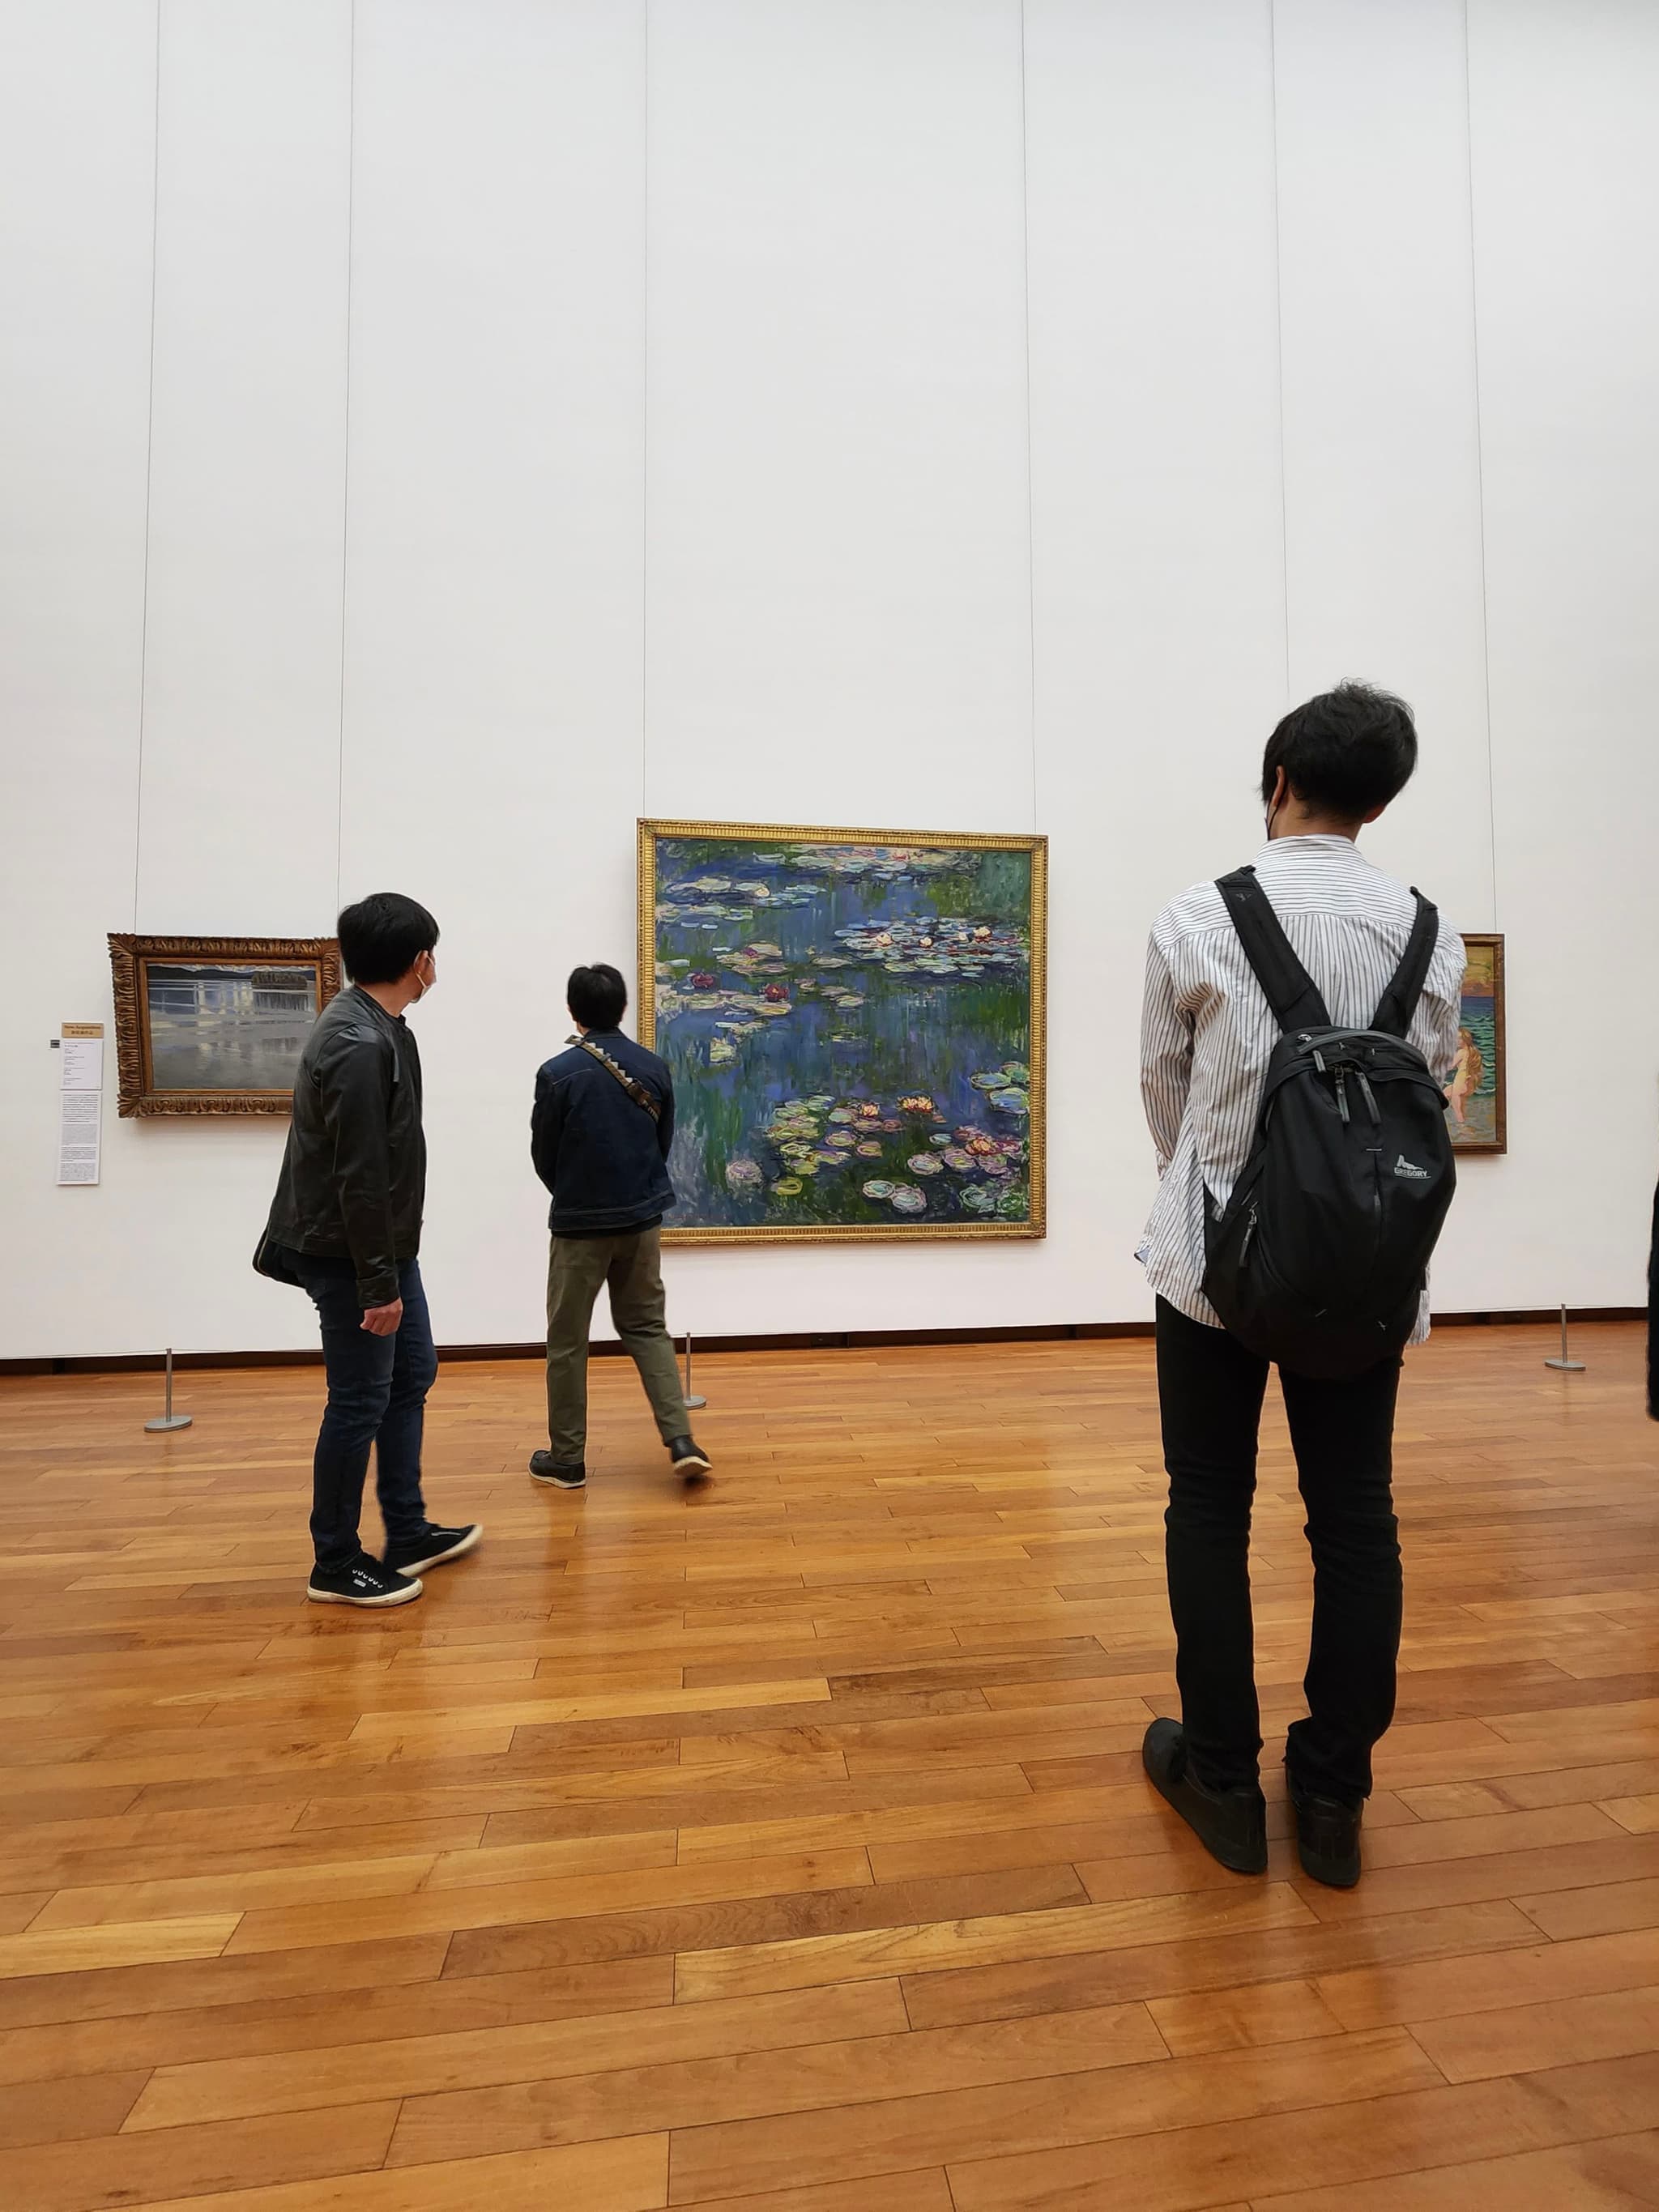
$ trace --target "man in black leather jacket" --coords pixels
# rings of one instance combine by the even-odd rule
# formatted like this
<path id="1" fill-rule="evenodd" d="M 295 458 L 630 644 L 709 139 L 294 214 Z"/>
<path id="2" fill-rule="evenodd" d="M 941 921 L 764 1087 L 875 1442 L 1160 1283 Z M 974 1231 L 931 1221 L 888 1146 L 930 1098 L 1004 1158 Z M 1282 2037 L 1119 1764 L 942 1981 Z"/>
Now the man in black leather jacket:
<path id="1" fill-rule="evenodd" d="M 570 1048 L 544 1065 L 538 1073 L 532 1128 L 533 1164 L 552 1196 L 548 1300 L 548 1389 L 550 1449 L 535 1452 L 529 1468 L 536 1480 L 569 1491 L 584 1486 L 588 1330 L 599 1290 L 606 1285 L 619 1337 L 635 1364 L 674 1470 L 693 1481 L 705 1480 L 710 1463 L 693 1440 L 665 1322 L 659 1250 L 660 1222 L 676 1200 L 665 1166 L 675 1124 L 671 1072 L 658 1056 L 620 1031 L 628 992 L 620 971 L 604 963 L 576 969 L 567 985 L 569 1012 L 579 1030 Z"/>
<path id="2" fill-rule="evenodd" d="M 422 905 L 397 893 L 377 893 L 344 910 L 337 925 L 343 961 L 353 983 L 323 1010 L 307 1042 L 295 1082 L 292 1123 L 270 1218 L 254 1263 L 262 1274 L 304 1288 L 319 1310 L 329 1395 L 314 1455 L 312 1530 L 316 1558 L 307 1595 L 314 1601 L 369 1607 L 402 1604 L 421 1595 L 421 1571 L 473 1549 L 483 1533 L 478 1525 L 439 1528 L 427 1520 L 420 1478 L 424 1401 L 438 1370 L 418 1262 L 425 1181 L 420 1057 L 403 1009 L 423 997 L 435 981 L 436 922 Z M 364 1553 L 359 1536 L 362 1496 L 372 1445 L 388 1547 L 383 1564 Z"/>

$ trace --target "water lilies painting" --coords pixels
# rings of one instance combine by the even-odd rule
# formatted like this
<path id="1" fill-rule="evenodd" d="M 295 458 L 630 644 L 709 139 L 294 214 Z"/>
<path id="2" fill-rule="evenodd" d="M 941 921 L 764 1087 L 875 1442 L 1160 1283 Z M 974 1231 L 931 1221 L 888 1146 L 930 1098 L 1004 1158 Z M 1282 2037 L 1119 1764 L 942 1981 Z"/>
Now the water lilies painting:
<path id="1" fill-rule="evenodd" d="M 640 824 L 639 1034 L 673 1069 L 678 1118 L 671 1168 L 679 1202 L 664 1225 L 671 1241 L 1039 1237 L 1044 1233 L 1044 980 L 1047 841 L 1033 836 L 921 835 L 657 821 Z"/>

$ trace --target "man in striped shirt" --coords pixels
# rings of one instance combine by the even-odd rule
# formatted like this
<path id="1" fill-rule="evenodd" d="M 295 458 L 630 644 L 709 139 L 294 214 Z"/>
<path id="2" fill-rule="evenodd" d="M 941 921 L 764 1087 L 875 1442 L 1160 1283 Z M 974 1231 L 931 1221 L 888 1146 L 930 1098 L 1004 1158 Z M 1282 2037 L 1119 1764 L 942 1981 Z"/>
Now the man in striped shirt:
<path id="1" fill-rule="evenodd" d="M 1266 1070 L 1280 1031 L 1218 890 L 1202 883 L 1176 899 L 1158 919 L 1149 948 L 1143 1030 L 1141 1088 L 1162 1180 L 1140 1254 L 1157 1297 L 1157 1354 L 1164 1453 L 1171 1483 L 1165 1549 L 1183 1721 L 1157 1721 L 1146 1740 L 1147 1772 L 1217 1856 L 1239 1871 L 1261 1871 L 1267 1860 L 1248 1559 L 1259 1425 L 1268 1364 L 1226 1333 L 1204 1295 L 1206 1206 L 1224 1205 L 1250 1150 Z M 1401 1613 L 1401 1558 L 1391 1495 L 1392 1435 L 1401 1362 L 1392 1357 L 1354 1379 L 1325 1382 L 1280 1370 L 1315 1565 L 1314 1620 L 1305 1689 L 1310 1715 L 1291 1729 L 1285 1759 L 1304 1870 L 1344 1887 L 1359 1877 L 1359 1819 L 1371 1785 L 1370 1751 L 1393 1720 Z M 1404 787 L 1417 764 L 1417 734 L 1408 708 L 1389 695 L 1349 683 L 1286 715 L 1267 741 L 1261 782 L 1269 842 L 1254 863 L 1262 888 L 1336 1024 L 1367 1027 L 1401 958 L 1415 915 L 1412 892 L 1361 859 L 1355 840 Z M 1455 1061 L 1464 952 L 1461 937 L 1443 922 L 1409 1038 L 1443 1082 Z M 1413 1342 L 1427 1335 L 1427 1286 Z"/>

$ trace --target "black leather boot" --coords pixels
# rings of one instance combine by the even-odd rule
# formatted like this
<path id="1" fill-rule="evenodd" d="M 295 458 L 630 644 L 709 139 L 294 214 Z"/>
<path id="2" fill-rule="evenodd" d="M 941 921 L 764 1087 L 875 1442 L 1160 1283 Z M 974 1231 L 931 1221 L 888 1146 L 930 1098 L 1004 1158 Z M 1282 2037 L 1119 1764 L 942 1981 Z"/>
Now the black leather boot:
<path id="1" fill-rule="evenodd" d="M 1143 1741 L 1143 1765 L 1154 1786 L 1187 1822 L 1213 1856 L 1229 1869 L 1243 1874 L 1263 1874 L 1267 1865 L 1265 1801 L 1259 1786 L 1213 1790 L 1188 1772 L 1184 1734 L 1179 1723 L 1165 1718 L 1154 1721 Z"/>
<path id="2" fill-rule="evenodd" d="M 1302 1789 L 1293 1778 L 1286 1777 L 1296 1822 L 1301 1867 L 1310 1878 L 1334 1888 L 1352 1888 L 1359 1881 L 1362 1868 L 1360 1838 L 1363 1808 Z"/>

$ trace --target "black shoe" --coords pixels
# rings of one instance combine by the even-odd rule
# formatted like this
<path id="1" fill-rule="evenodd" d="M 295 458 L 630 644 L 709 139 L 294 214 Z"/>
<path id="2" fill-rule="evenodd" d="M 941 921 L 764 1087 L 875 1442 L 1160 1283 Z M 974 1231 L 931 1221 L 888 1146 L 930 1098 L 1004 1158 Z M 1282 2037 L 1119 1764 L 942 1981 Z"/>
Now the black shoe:
<path id="1" fill-rule="evenodd" d="M 477 1547 L 483 1533 L 482 1524 L 470 1524 L 463 1527 L 441 1528 L 428 1523 L 422 1535 L 414 1545 L 389 1547 L 384 1563 L 387 1568 L 404 1577 L 418 1576 L 432 1567 L 461 1557 Z"/>
<path id="2" fill-rule="evenodd" d="M 422 1583 L 386 1566 L 364 1554 L 356 1560 L 338 1569 L 313 1565 L 306 1595 L 313 1601 L 361 1607 L 386 1607 L 404 1605 L 421 1596 Z"/>
<path id="3" fill-rule="evenodd" d="M 538 1450 L 532 1454 L 529 1465 L 529 1471 L 532 1478 L 538 1482 L 568 1491 L 582 1489 L 586 1484 L 586 1472 L 582 1463 L 562 1464 L 555 1462 L 550 1450 Z"/>
<path id="4" fill-rule="evenodd" d="M 1289 1780 L 1289 1792 L 1296 1819 L 1299 1856 L 1304 1871 L 1313 1880 L 1334 1888 L 1352 1889 L 1360 1879 L 1362 1866 L 1360 1839 L 1363 1808 L 1301 1789 L 1293 1778 Z"/>
<path id="5" fill-rule="evenodd" d="M 689 1484 L 701 1483 L 711 1471 L 711 1462 L 688 1434 L 672 1440 L 668 1446 L 672 1470 L 682 1475 Z"/>
<path id="6" fill-rule="evenodd" d="M 1189 1825 L 1212 1856 L 1229 1869 L 1246 1875 L 1265 1873 L 1267 1863 L 1265 1801 L 1259 1786 L 1213 1790 L 1188 1772 L 1184 1734 L 1180 1723 L 1164 1717 L 1152 1723 L 1143 1741 L 1143 1766 L 1157 1790 Z"/>

